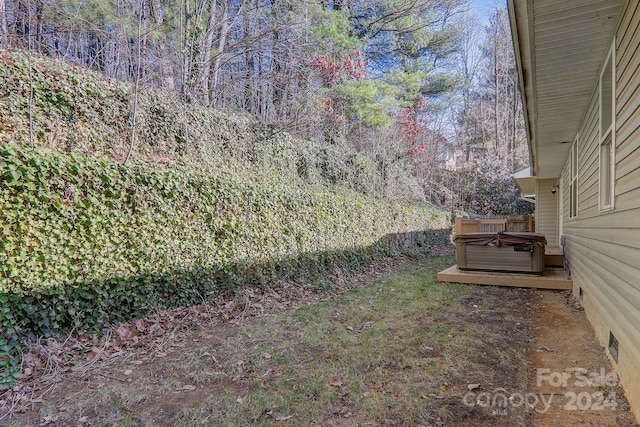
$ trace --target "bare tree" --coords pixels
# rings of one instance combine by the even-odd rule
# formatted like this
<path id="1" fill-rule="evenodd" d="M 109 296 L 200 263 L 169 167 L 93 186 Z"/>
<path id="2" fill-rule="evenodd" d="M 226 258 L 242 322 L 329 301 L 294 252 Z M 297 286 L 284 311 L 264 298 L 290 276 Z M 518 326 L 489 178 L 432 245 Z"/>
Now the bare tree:
<path id="1" fill-rule="evenodd" d="M 8 39 L 9 41 L 7 14 L 6 0 L 0 0 L 0 42 L 4 47 L 8 47 Z"/>
<path id="2" fill-rule="evenodd" d="M 139 86 L 141 74 L 141 61 L 142 53 L 141 55 L 142 37 L 142 20 L 144 0 L 138 0 L 137 11 L 138 18 L 137 23 L 137 32 L 136 45 L 137 49 L 136 60 L 136 71 L 134 81 L 133 103 L 131 117 L 131 128 L 129 136 L 129 145 L 124 159 L 123 164 L 127 162 L 130 157 L 133 148 L 135 144 L 135 140 L 138 108 Z"/>

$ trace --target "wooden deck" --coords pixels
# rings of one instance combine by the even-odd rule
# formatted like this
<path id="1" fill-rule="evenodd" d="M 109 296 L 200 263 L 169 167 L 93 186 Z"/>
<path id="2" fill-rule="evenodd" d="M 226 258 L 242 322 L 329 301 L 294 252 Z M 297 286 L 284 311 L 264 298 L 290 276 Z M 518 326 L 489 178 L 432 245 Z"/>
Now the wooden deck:
<path id="1" fill-rule="evenodd" d="M 568 271 L 561 269 L 546 269 L 542 275 L 492 272 L 480 271 L 461 271 L 455 265 L 437 273 L 437 280 L 447 282 L 489 285 L 521 287 L 547 289 L 554 289 L 565 290 L 572 289 L 573 282 L 569 275 Z"/>

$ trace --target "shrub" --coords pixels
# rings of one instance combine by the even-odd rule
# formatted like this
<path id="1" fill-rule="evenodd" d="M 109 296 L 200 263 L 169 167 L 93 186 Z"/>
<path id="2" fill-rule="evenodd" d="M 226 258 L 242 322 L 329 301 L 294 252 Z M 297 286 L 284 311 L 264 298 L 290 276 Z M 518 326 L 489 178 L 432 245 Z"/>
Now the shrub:
<path id="1" fill-rule="evenodd" d="M 71 328 L 100 330 L 103 326 L 146 314 L 152 307 L 173 307 L 198 303 L 236 286 L 257 284 L 279 277 L 295 279 L 320 277 L 334 265 L 353 269 L 377 256 L 405 251 L 426 250 L 442 243 L 448 233 L 432 234 L 432 230 L 448 230 L 448 215 L 424 204 L 394 203 L 371 198 L 346 190 L 333 191 L 270 179 L 259 182 L 224 173 L 206 174 L 179 167 L 165 170 L 140 163 L 123 164 L 73 154 L 65 155 L 50 149 L 28 149 L 11 143 L 0 148 L 0 348 L 6 355 L 0 357 L 0 387 L 14 379 L 19 344 L 29 337 L 58 335 Z"/>

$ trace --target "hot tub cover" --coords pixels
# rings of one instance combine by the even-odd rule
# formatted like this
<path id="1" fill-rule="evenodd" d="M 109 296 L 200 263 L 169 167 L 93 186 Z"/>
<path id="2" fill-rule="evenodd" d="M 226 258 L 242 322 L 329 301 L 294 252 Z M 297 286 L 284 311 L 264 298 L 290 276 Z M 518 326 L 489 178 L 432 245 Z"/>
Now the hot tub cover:
<path id="1" fill-rule="evenodd" d="M 524 232 L 501 232 L 497 233 L 479 232 L 468 233 L 457 236 L 454 240 L 454 242 L 468 245 L 480 245 L 503 246 L 514 246 L 530 244 L 542 246 L 546 245 L 546 239 L 544 234 Z"/>

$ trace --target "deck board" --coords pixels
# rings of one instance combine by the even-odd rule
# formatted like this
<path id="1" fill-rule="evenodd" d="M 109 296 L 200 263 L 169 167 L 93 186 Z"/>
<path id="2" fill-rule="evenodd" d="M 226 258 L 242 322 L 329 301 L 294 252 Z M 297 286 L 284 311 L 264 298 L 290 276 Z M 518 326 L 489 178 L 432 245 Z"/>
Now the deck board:
<path id="1" fill-rule="evenodd" d="M 472 284 L 523 287 L 529 288 L 552 289 L 566 290 L 572 289 L 573 283 L 568 271 L 557 269 L 546 269 L 542 275 L 478 271 L 462 271 L 457 268 L 457 264 L 437 273 L 437 280 L 445 282 L 467 283 Z"/>

